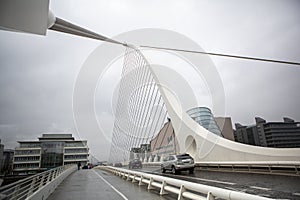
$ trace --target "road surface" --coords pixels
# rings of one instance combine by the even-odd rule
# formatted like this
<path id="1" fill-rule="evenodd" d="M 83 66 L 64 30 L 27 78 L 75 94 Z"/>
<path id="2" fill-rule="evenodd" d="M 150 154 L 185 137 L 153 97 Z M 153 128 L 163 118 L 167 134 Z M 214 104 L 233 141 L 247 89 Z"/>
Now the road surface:
<path id="1" fill-rule="evenodd" d="M 138 186 L 137 184 L 133 184 L 110 173 L 97 169 L 92 169 L 90 170 L 80 170 L 73 173 L 63 181 L 49 197 L 47 200 L 91 200 L 95 199 L 108 200 L 123 200 L 132 199 L 155 200 L 168 200 L 176 198 L 176 196 L 170 196 L 170 195 L 161 197 L 159 194 L 159 191 L 154 190 L 148 191 L 146 186 Z"/>

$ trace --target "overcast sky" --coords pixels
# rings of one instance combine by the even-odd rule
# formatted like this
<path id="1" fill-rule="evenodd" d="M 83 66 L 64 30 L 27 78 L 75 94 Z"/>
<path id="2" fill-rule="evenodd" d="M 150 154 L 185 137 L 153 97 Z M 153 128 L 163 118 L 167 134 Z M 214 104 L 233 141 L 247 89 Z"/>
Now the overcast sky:
<path id="1" fill-rule="evenodd" d="M 49 7 L 55 15 L 68 21 L 110 37 L 129 31 L 142 28 L 158 28 L 171 30 L 184 35 L 195 41 L 207 52 L 211 52 L 300 62 L 300 2 L 295 0 L 219 1 L 202 1 L 196 0 L 180 1 L 168 0 L 164 1 L 128 0 L 111 1 L 87 0 L 83 1 L 75 0 L 52 0 Z M 77 75 L 86 59 L 101 42 L 56 32 L 48 31 L 46 36 L 0 31 L 0 137 L 6 148 L 15 148 L 18 140 L 35 140 L 44 132 L 71 132 L 78 138 L 87 139 L 84 134 L 78 134 L 74 126 L 72 108 L 72 94 Z M 296 66 L 216 57 L 211 57 L 222 79 L 226 98 L 226 116 L 232 117 L 233 125 L 237 122 L 244 124 L 254 124 L 254 116 L 259 116 L 269 121 L 281 121 L 284 116 L 300 121 L 300 67 Z M 101 141 L 98 146 L 91 146 L 92 151 L 99 160 L 106 159 L 109 151 L 109 143 Z M 107 126 L 105 131 L 111 132 L 113 117 L 105 111 Z M 161 64 L 157 58 L 147 58 Z M 96 106 L 101 110 L 101 103 Z M 107 81 L 116 82 L 108 79 Z"/>

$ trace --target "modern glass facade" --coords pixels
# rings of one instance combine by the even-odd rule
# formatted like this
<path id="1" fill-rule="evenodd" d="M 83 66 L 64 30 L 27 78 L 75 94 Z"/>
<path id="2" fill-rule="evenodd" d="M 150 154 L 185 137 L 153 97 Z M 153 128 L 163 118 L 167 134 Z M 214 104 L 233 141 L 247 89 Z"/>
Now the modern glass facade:
<path id="1" fill-rule="evenodd" d="M 64 146 L 64 142 L 54 142 L 48 141 L 50 142 L 42 142 L 42 147 L 41 162 L 41 166 L 48 169 L 56 167 L 64 165 L 63 164 L 63 160 Z"/>
<path id="2" fill-rule="evenodd" d="M 197 108 L 193 108 L 187 111 L 187 114 L 198 123 L 203 127 L 213 133 L 217 135 L 222 137 L 222 135 L 221 131 L 216 122 L 212 113 L 210 109 L 206 107 L 195 107 Z"/>
<path id="3" fill-rule="evenodd" d="M 15 149 L 15 152 L 13 164 L 13 168 L 14 174 L 25 173 L 34 173 L 45 170 L 69 164 L 76 164 L 81 161 L 82 165 L 88 163 L 89 150 L 87 146 L 87 141 L 75 140 L 72 136 L 72 134 L 43 134 L 43 136 L 39 138 L 39 141 L 19 141 L 20 146 Z"/>

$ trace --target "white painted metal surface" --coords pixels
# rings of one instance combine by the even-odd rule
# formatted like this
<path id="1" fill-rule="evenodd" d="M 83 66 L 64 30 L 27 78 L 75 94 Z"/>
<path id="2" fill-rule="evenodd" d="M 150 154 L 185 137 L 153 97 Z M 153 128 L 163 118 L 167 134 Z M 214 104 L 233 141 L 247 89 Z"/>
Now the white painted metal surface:
<path id="1" fill-rule="evenodd" d="M 265 162 L 254 161 L 252 162 L 197 162 L 196 165 L 200 170 L 219 171 L 245 172 L 253 173 L 274 174 L 276 174 L 298 176 L 300 175 L 300 162 L 295 161 L 295 162 L 284 161 L 280 162 L 281 161 L 271 162 L 273 161 Z"/>
<path id="2" fill-rule="evenodd" d="M 163 75 L 161 67 L 152 64 L 150 67 L 153 76 L 162 96 L 174 129 L 176 137 L 179 142 L 179 153 L 190 153 L 196 162 L 274 162 L 278 162 L 287 161 L 291 162 L 300 161 L 300 148 L 270 148 L 247 145 L 222 138 L 214 134 L 207 130 L 191 118 L 182 107 L 176 96 L 177 91 L 171 91 L 168 86 L 171 85 Z M 199 64 L 199 66 L 205 66 L 210 64 L 212 61 L 207 58 L 203 58 Z"/>
<path id="3" fill-rule="evenodd" d="M 29 177 L 8 185 L 1 187 L 0 190 L 1 197 L 5 199 L 22 200 L 24 199 L 29 200 L 37 200 L 46 199 L 65 178 L 77 169 L 77 165 L 70 165 L 68 166 L 64 166 L 55 168 L 42 173 L 37 174 Z"/>

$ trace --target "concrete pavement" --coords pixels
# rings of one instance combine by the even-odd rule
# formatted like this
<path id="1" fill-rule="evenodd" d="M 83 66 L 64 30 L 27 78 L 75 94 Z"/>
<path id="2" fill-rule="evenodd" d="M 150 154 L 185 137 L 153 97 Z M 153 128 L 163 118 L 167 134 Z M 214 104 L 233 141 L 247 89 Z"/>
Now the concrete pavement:
<path id="1" fill-rule="evenodd" d="M 146 186 L 138 186 L 138 184 L 133 184 L 123 179 L 108 172 L 103 171 L 99 169 L 93 169 L 91 170 L 83 170 L 77 171 L 70 175 L 65 181 L 60 184 L 52 195 L 47 199 L 52 200 L 58 200 L 62 199 L 66 200 L 107 199 L 142 199 L 147 200 L 158 199 L 162 200 L 167 199 L 176 199 L 178 195 L 170 195 L 160 196 L 159 191 L 155 190 L 148 191 Z M 300 177 L 279 176 L 274 175 L 254 174 L 231 173 L 196 171 L 192 175 L 183 172 L 178 175 L 173 175 L 169 173 L 163 174 L 160 173 L 158 168 L 144 168 L 140 171 L 148 172 L 170 177 L 222 188 L 239 191 L 271 198 L 282 199 L 300 199 Z"/>
<path id="2" fill-rule="evenodd" d="M 49 197 L 48 200 L 90 200 L 94 199 L 109 200 L 121 200 L 132 199 L 155 200 L 174 199 L 174 196 L 167 196 L 161 197 L 157 191 L 148 191 L 145 186 L 138 186 L 137 184 L 133 184 L 107 172 L 97 169 L 93 169 L 89 170 L 80 170 L 75 172 L 65 179 Z"/>

